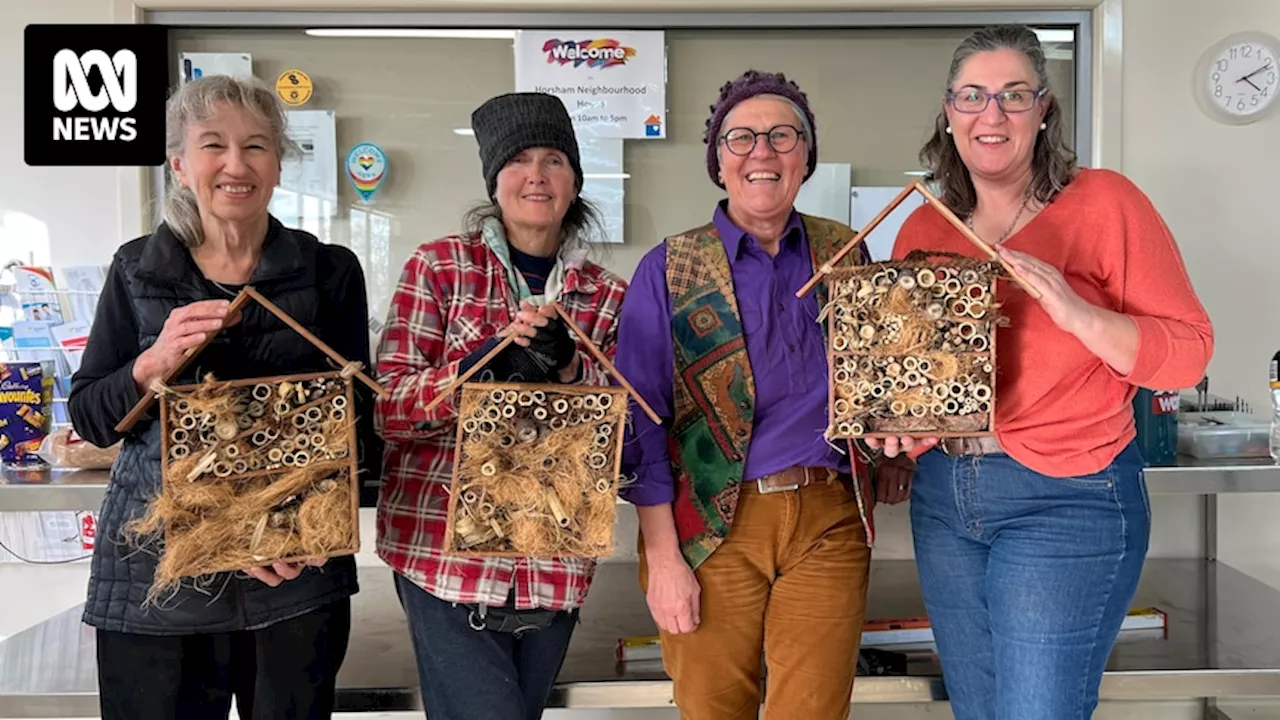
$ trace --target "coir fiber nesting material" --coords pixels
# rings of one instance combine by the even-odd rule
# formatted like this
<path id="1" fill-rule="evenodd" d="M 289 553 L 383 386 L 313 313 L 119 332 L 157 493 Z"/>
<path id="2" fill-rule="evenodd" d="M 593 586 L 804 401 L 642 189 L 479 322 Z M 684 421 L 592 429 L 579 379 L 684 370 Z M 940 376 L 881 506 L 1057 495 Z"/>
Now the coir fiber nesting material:
<path id="1" fill-rule="evenodd" d="M 622 442 L 627 409 L 626 391 L 620 388 L 478 383 L 463 385 L 459 411 L 458 450 L 450 492 L 447 552 L 471 555 L 546 557 L 568 556 L 602 557 L 612 552 Z"/>
<path id="2" fill-rule="evenodd" d="M 160 558 L 149 601 L 171 590 L 185 579 L 265 565 L 355 553 L 358 549 L 356 467 L 351 381 L 336 373 L 223 382 L 208 377 L 199 385 L 167 388 L 160 399 L 163 431 L 162 490 L 140 518 L 125 528 L 132 541 L 143 547 L 157 546 Z"/>
<path id="3" fill-rule="evenodd" d="M 905 435 L 958 437 L 990 433 L 996 400 L 996 328 L 1004 323 L 995 296 L 995 282 L 1003 271 L 997 263 L 953 254 L 914 254 L 903 260 L 836 269 L 829 275 L 830 300 L 823 312 L 828 321 L 831 416 L 827 437 L 845 439 L 881 435 Z"/>

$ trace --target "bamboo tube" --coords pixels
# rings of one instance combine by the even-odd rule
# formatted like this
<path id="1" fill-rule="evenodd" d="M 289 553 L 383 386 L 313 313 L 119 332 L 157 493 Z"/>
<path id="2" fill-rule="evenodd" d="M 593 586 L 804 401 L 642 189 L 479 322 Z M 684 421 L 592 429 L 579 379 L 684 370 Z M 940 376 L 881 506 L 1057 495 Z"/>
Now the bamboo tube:
<path id="1" fill-rule="evenodd" d="M 515 340 L 515 335 L 511 334 L 506 337 L 461 375 L 456 378 L 445 390 L 438 393 L 435 398 L 424 407 L 424 412 L 429 412 L 447 397 L 451 395 L 457 387 L 464 383 L 483 368 L 486 364 Z"/>
<path id="2" fill-rule="evenodd" d="M 547 503 L 560 527 L 567 527 L 570 523 L 570 519 L 564 509 L 554 489 L 550 487 L 545 487 L 544 492 Z"/>
<path id="3" fill-rule="evenodd" d="M 915 183 L 908 185 L 887 205 L 860 231 L 831 258 L 825 262 L 819 269 L 796 293 L 796 298 L 801 298 L 812 290 L 822 278 L 834 270 L 834 265 L 839 262 L 851 251 L 891 213 L 906 199 L 915 188 Z"/>
<path id="4" fill-rule="evenodd" d="M 860 231 L 813 275 L 795 294 L 799 298 L 810 292 L 822 278 L 834 270 L 834 266 L 871 232 L 913 192 L 917 192 L 954 227 L 962 233 L 968 240 L 992 259 L 999 263 L 1016 283 L 1033 298 L 1040 299 L 1040 293 L 1025 280 L 994 248 L 983 241 L 944 204 L 927 189 L 923 182 L 916 180 L 909 184 Z"/>
<path id="5" fill-rule="evenodd" d="M 251 286 L 245 286 L 242 292 L 246 293 L 266 309 L 277 317 L 296 332 L 301 335 L 341 366 L 345 367 L 350 362 L 343 357 Z M 389 392 L 363 372 L 357 370 L 355 375 L 381 397 L 387 397 Z"/>
<path id="6" fill-rule="evenodd" d="M 629 382 L 595 344 L 586 333 L 582 331 L 559 303 L 556 302 L 552 304 L 557 313 L 570 329 L 583 343 L 596 360 L 602 364 L 606 371 L 616 379 L 628 392 L 653 423 L 661 426 L 662 420 Z"/>
<path id="7" fill-rule="evenodd" d="M 999 254 L 996 249 L 982 240 L 944 204 L 936 197 L 919 181 L 914 181 L 914 189 L 954 227 L 962 233 L 972 244 L 1001 265 L 1015 282 L 1034 299 L 1040 299 L 1040 293 L 1033 287 L 1006 261 Z"/>
<path id="8" fill-rule="evenodd" d="M 128 431 L 145 414 L 152 404 L 160 397 L 154 390 L 149 390 L 137 402 L 126 416 L 116 425 L 115 430 L 122 433 Z M 183 371 L 194 357 L 200 353 L 213 340 L 217 333 L 206 333 L 205 339 L 199 344 L 187 350 L 178 366 L 165 377 L 160 379 L 162 383 L 167 383 Z M 233 316 L 248 303 L 250 297 L 245 287 L 231 302 L 225 317 Z"/>

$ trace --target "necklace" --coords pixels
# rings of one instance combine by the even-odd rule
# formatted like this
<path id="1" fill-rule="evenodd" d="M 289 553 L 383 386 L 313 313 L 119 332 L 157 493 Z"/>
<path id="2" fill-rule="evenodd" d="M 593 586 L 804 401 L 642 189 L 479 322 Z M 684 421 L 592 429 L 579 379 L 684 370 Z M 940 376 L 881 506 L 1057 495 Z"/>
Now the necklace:
<path id="1" fill-rule="evenodd" d="M 222 284 L 215 280 L 208 278 L 210 282 L 229 296 L 233 298 L 237 297 L 238 293 L 232 291 L 228 288 Z"/>
<path id="2" fill-rule="evenodd" d="M 206 269 L 197 258 L 197 253 L 193 250 L 191 257 L 202 276 L 216 287 L 220 291 L 233 299 L 237 297 L 239 293 L 230 289 L 223 284 L 209 277 L 209 271 L 212 267 Z M 249 270 L 249 277 L 244 284 L 248 284 L 257 268 L 261 255 L 259 254 L 254 260 L 252 265 Z"/>
<path id="3" fill-rule="evenodd" d="M 1029 203 L 1030 197 L 1030 192 L 1027 192 L 1021 205 L 1013 220 L 1009 225 L 1004 232 L 994 244 L 1001 245 L 1012 233 L 1018 222 L 1024 213 Z M 972 230 L 974 229 L 973 216 L 971 212 L 965 219 L 965 225 Z"/>

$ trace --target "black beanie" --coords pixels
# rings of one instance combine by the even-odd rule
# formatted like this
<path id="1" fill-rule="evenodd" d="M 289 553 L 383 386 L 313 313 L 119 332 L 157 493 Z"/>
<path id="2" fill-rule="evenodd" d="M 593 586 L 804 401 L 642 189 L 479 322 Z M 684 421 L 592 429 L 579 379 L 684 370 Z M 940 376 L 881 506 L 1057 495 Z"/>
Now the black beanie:
<path id="1" fill-rule="evenodd" d="M 471 117 L 471 126 L 477 139 L 488 196 L 493 199 L 496 191 L 497 176 L 510 159 L 526 149 L 537 147 L 553 148 L 565 153 L 575 174 L 577 191 L 581 189 L 583 178 L 577 141 L 571 119 L 562 101 L 553 95 L 527 92 L 505 94 L 490 99 L 474 111 Z"/>

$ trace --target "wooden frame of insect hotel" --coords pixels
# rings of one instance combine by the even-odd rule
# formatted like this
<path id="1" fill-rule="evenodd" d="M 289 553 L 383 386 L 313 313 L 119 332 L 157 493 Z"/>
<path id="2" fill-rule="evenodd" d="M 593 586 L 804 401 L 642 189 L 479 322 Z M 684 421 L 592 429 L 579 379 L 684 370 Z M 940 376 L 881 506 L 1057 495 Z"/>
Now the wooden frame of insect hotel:
<path id="1" fill-rule="evenodd" d="M 510 335 L 431 403 L 429 409 L 460 386 L 456 451 L 449 494 L 445 551 L 455 555 L 501 557 L 605 557 L 612 553 L 624 434 L 628 415 L 628 394 L 657 425 L 662 421 L 558 303 L 553 305 L 559 317 L 593 356 L 624 387 L 504 382 L 469 383 L 469 378 L 515 339 Z"/>
<path id="2" fill-rule="evenodd" d="M 325 353 L 342 370 L 223 381 L 207 375 L 200 383 L 169 386 L 169 382 L 211 342 L 216 332 L 187 352 L 180 366 L 150 388 L 116 429 L 122 433 L 131 428 L 156 401 L 160 403 L 162 489 L 146 516 L 126 530 L 141 537 L 163 529 L 164 543 L 152 595 L 186 578 L 284 562 L 355 554 L 359 549 L 359 492 L 357 439 L 355 427 L 354 380 L 359 379 L 381 396 L 386 391 L 360 370 L 360 362 L 349 362 L 250 286 L 245 287 L 230 304 L 229 316 L 254 300 Z"/>
<path id="3" fill-rule="evenodd" d="M 972 437 L 994 433 L 997 355 L 996 329 L 1003 321 L 995 295 L 997 277 L 1009 276 L 1035 298 L 1039 294 L 918 180 L 907 187 L 813 276 L 796 295 L 803 296 L 824 279 L 829 293 L 823 311 L 827 324 L 829 391 L 828 438 L 849 440 L 870 437 Z M 953 253 L 914 253 L 900 260 L 835 266 L 913 192 L 917 192 L 989 258 L 984 260 Z"/>

